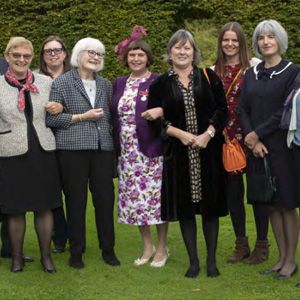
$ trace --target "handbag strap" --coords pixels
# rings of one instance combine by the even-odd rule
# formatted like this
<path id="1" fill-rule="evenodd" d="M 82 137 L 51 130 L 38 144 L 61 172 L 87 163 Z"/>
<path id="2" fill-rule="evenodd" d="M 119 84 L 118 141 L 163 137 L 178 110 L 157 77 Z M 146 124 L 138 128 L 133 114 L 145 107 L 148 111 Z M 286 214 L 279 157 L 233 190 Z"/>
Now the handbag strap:
<path id="1" fill-rule="evenodd" d="M 207 72 L 206 68 L 204 68 L 202 69 L 205 76 L 209 84 L 210 85 L 211 85 L 209 77 L 207 73 Z"/>
<path id="2" fill-rule="evenodd" d="M 266 176 L 268 179 L 271 186 L 274 191 L 276 191 L 276 187 L 272 176 L 269 164 L 267 160 L 266 156 L 264 156 L 263 161 L 264 161 L 264 165 Z"/>
<path id="3" fill-rule="evenodd" d="M 243 70 L 244 69 L 240 68 L 239 72 L 238 72 L 228 88 L 225 95 L 227 97 L 232 89 L 233 86 L 236 81 L 242 72 Z"/>

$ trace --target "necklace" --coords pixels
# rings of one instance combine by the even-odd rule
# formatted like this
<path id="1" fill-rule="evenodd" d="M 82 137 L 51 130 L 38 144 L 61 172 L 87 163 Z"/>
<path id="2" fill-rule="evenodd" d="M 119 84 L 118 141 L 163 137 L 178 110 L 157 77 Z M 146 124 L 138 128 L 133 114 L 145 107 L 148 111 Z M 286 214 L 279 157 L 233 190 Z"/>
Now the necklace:
<path id="1" fill-rule="evenodd" d="M 147 71 L 143 74 L 139 76 L 135 76 L 131 73 L 129 77 L 130 80 L 142 79 L 143 78 L 148 78 L 151 73 L 149 70 L 145 70 Z"/>

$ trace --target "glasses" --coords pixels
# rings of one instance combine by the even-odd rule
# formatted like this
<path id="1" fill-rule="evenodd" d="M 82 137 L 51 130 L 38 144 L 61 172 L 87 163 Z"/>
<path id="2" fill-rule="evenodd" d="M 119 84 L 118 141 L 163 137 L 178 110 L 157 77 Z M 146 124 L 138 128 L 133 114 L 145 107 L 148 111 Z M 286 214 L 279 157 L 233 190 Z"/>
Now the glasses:
<path id="1" fill-rule="evenodd" d="M 9 52 L 14 59 L 21 59 L 22 56 L 23 58 L 23 59 L 27 61 L 31 59 L 33 56 L 32 54 L 23 54 L 15 52 Z"/>
<path id="2" fill-rule="evenodd" d="M 104 58 L 105 54 L 98 52 L 97 52 L 93 50 L 84 50 L 82 51 L 87 51 L 87 52 L 89 56 L 89 57 L 94 58 L 97 56 L 99 58 Z"/>
<path id="3" fill-rule="evenodd" d="M 62 53 L 63 52 L 63 48 L 51 48 L 49 49 L 45 49 L 44 48 L 43 53 L 49 56 L 55 54 L 53 55 L 58 55 Z"/>

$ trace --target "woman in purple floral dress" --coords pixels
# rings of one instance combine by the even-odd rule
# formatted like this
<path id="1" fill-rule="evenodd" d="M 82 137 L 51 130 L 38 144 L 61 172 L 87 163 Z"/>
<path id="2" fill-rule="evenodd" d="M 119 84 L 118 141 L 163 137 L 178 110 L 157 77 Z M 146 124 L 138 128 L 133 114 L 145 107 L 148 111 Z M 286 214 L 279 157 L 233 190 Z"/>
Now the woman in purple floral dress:
<path id="1" fill-rule="evenodd" d="M 152 258 L 151 266 L 156 267 L 160 267 L 164 266 L 168 257 L 168 251 L 166 246 L 167 228 L 167 223 L 161 222 L 160 195 L 161 197 L 162 165 L 161 142 L 160 134 L 153 126 L 140 115 L 147 109 L 148 90 L 151 83 L 158 75 L 150 72 L 147 68 L 152 62 L 152 55 L 151 50 L 148 44 L 141 40 L 137 40 L 130 43 L 124 54 L 124 64 L 131 69 L 131 74 L 116 79 L 113 85 L 113 99 L 111 104 L 111 108 L 115 145 L 118 157 L 118 178 L 119 182 L 118 193 L 118 222 L 124 224 L 129 224 L 138 226 L 142 236 L 144 247 L 142 256 L 134 261 L 134 265 L 142 265 L 148 262 Z M 157 225 L 158 239 L 159 243 L 156 249 L 152 242 L 150 229 L 149 225 Z M 159 110 L 153 110 L 153 114 L 162 112 Z"/>
<path id="2" fill-rule="evenodd" d="M 222 27 L 219 34 L 217 57 L 214 69 L 222 81 L 226 95 L 228 110 L 228 122 L 226 128 L 226 133 L 231 141 L 234 137 L 246 151 L 244 144 L 244 137 L 237 112 L 237 107 L 239 103 L 241 91 L 243 84 L 245 70 L 254 64 L 259 62 L 260 60 L 254 58 L 249 61 L 246 39 L 240 24 L 236 22 L 229 22 Z M 267 208 L 261 204 L 252 203 L 255 220 L 257 236 L 255 248 L 251 254 L 246 233 L 246 217 L 244 203 L 244 194 L 243 171 L 236 173 L 227 173 L 226 190 L 227 201 L 232 223 L 236 238 L 236 245 L 233 254 L 229 257 L 228 262 L 233 263 L 243 261 L 250 264 L 257 264 L 262 262 L 268 258 L 268 241 L 267 239 L 269 218 Z"/>

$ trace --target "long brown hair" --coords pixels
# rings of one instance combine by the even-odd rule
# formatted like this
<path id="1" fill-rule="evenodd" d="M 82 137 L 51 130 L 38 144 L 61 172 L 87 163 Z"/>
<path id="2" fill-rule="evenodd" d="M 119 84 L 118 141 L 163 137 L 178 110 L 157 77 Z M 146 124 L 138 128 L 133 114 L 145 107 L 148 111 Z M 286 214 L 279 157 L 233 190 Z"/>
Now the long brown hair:
<path id="1" fill-rule="evenodd" d="M 52 41 L 56 41 L 61 44 L 61 46 L 66 55 L 66 56 L 63 62 L 63 73 L 64 73 L 70 70 L 70 61 L 69 54 L 65 45 L 64 41 L 58 36 L 56 36 L 52 35 L 52 36 L 47 37 L 44 41 L 41 48 L 39 59 L 39 63 L 40 73 L 52 77 L 52 74 L 49 73 L 48 69 L 43 57 L 44 52 L 44 48 L 46 44 Z"/>
<path id="2" fill-rule="evenodd" d="M 228 23 L 227 23 L 221 28 L 218 39 L 217 58 L 215 62 L 215 71 L 222 76 L 224 75 L 224 69 L 226 62 L 226 57 L 222 49 L 222 42 L 224 34 L 228 31 L 232 31 L 236 33 L 239 44 L 239 58 L 241 66 L 244 70 L 246 69 L 250 66 L 248 49 L 246 41 L 246 38 L 241 26 L 238 22 L 230 22 Z"/>

